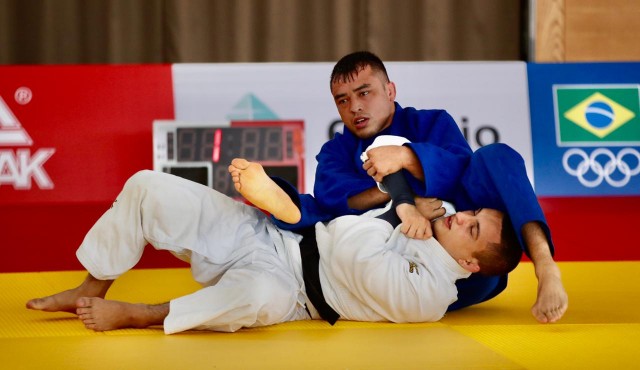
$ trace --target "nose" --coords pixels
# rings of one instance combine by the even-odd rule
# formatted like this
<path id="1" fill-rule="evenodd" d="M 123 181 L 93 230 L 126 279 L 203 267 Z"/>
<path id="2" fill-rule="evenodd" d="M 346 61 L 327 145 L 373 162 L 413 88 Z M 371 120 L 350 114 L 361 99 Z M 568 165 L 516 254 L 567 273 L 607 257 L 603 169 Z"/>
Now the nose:
<path id="1" fill-rule="evenodd" d="M 464 211 L 460 212 L 455 213 L 455 219 L 457 224 L 463 225 L 468 222 L 472 221 L 473 217 L 474 217 L 473 212 L 474 211 Z"/>
<path id="2" fill-rule="evenodd" d="M 353 113 L 357 113 L 362 111 L 362 104 L 357 100 L 353 100 L 351 104 L 351 110 Z"/>

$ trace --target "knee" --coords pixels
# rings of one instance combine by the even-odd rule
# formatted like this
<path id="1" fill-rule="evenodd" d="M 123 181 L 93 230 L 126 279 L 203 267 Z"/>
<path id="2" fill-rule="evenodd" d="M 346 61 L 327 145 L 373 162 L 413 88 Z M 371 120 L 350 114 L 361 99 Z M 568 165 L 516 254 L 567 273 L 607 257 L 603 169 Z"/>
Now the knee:
<path id="1" fill-rule="evenodd" d="M 476 150 L 475 153 L 479 155 L 484 156 L 499 154 L 507 154 L 516 153 L 515 150 L 508 145 L 504 143 L 491 143 L 493 144 L 486 145 Z"/>
<path id="2" fill-rule="evenodd" d="M 478 160 L 490 163 L 502 162 L 511 161 L 515 161 L 524 162 L 522 156 L 516 151 L 508 145 L 503 143 L 493 143 L 480 148 L 476 150 L 473 154 L 473 158 L 476 162 Z"/>
<path id="3" fill-rule="evenodd" d="M 128 197 L 151 197 L 158 196 L 162 197 L 164 192 L 163 187 L 166 180 L 164 177 L 169 175 L 164 173 L 150 170 L 141 170 L 130 177 L 125 183 L 121 192 L 121 196 Z"/>
<path id="4" fill-rule="evenodd" d="M 154 171 L 148 170 L 141 170 L 136 173 L 129 178 L 126 182 L 124 186 L 125 189 L 130 188 L 135 188 L 137 189 L 149 187 L 150 184 L 159 173 Z"/>

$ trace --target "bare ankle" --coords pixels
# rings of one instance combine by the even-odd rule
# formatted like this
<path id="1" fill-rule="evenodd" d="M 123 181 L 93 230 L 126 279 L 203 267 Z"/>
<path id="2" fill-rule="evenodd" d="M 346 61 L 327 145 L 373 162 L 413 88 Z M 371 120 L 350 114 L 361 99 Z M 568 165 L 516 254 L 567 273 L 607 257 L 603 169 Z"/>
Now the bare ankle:
<path id="1" fill-rule="evenodd" d="M 138 318 L 140 327 L 147 327 L 157 325 L 161 325 L 164 323 L 164 319 L 168 316 L 169 312 L 169 306 L 168 302 L 163 304 L 142 304 L 144 313 Z"/>
<path id="2" fill-rule="evenodd" d="M 78 286 L 72 289 L 62 291 L 46 297 L 31 299 L 26 303 L 26 307 L 30 309 L 39 310 L 49 312 L 64 312 L 75 313 L 76 309 L 76 301 L 81 297 L 97 297 L 104 298 L 108 290 L 112 284 L 114 280 L 99 280 L 88 274 L 84 281 Z"/>
<path id="3" fill-rule="evenodd" d="M 80 293 L 80 296 L 92 297 L 96 297 L 105 298 L 106 294 L 111 286 L 115 280 L 100 280 L 96 278 L 89 273 L 82 284 L 77 288 Z"/>

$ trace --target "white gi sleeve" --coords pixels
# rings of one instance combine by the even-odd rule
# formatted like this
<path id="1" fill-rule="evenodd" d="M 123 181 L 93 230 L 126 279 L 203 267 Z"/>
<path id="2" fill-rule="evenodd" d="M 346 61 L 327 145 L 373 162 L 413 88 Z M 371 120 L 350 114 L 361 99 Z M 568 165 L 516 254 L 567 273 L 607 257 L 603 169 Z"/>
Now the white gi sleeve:
<path id="1" fill-rule="evenodd" d="M 397 228 L 393 230 L 390 224 L 385 221 L 373 218 L 353 216 L 344 216 L 335 220 L 325 227 L 320 225 L 316 228 L 321 256 L 321 265 L 331 290 L 326 296 L 328 301 L 346 319 L 365 321 L 422 322 L 436 321 L 442 318 L 450 304 L 458 298 L 455 283 L 457 279 L 468 277 L 470 273 L 463 269 L 442 247 L 434 238 L 425 241 L 407 238 Z"/>

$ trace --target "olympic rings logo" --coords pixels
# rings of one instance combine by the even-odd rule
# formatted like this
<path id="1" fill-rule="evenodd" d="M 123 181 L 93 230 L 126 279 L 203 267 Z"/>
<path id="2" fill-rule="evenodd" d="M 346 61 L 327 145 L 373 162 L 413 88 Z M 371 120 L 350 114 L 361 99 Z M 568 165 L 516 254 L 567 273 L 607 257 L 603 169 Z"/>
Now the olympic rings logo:
<path id="1" fill-rule="evenodd" d="M 589 155 L 579 148 L 572 148 L 565 152 L 562 159 L 564 168 L 567 173 L 578 178 L 581 184 L 586 187 L 593 188 L 601 184 L 603 180 L 614 187 L 623 187 L 630 181 L 631 177 L 640 174 L 640 153 L 633 148 L 625 148 L 620 150 L 616 156 L 609 150 L 605 148 L 597 148 Z M 624 160 L 628 156 L 635 157 L 636 161 L 635 168 L 631 169 L 629 164 Z M 570 167 L 570 158 L 575 156 L 579 157 L 580 161 L 575 168 Z M 604 165 L 596 159 L 603 157 L 608 160 Z M 616 171 L 622 174 L 621 178 L 617 179 L 621 175 L 611 176 Z M 589 173 L 595 173 L 595 178 L 591 179 L 593 175 L 585 176 Z"/>

